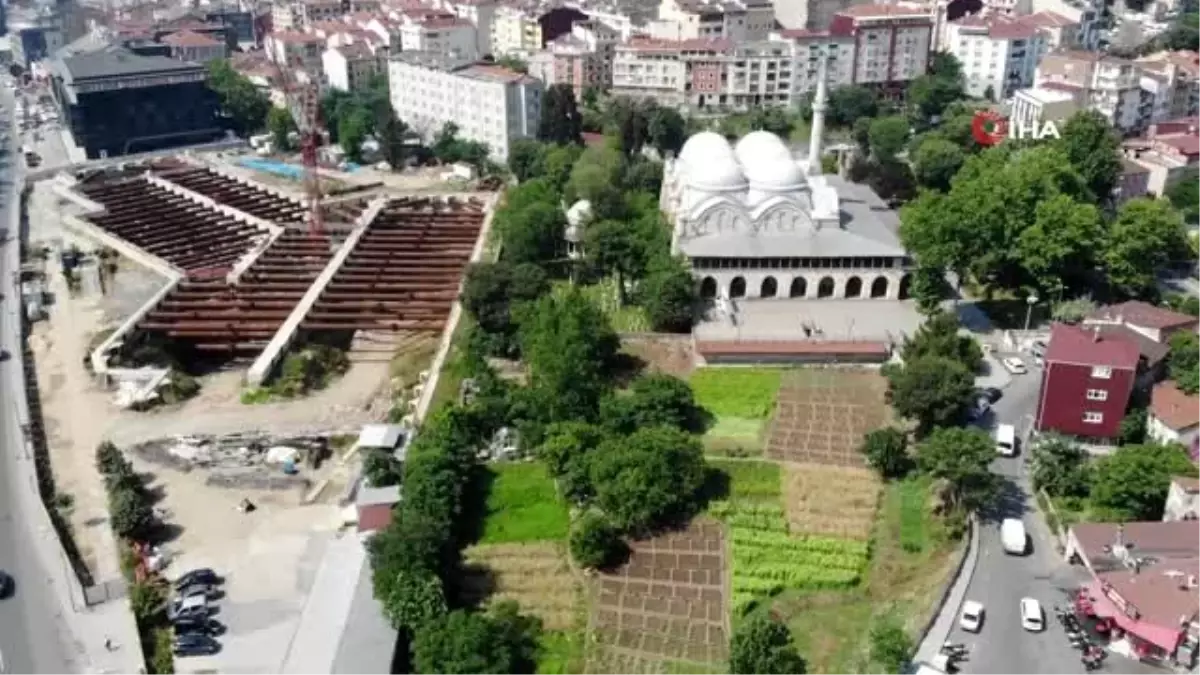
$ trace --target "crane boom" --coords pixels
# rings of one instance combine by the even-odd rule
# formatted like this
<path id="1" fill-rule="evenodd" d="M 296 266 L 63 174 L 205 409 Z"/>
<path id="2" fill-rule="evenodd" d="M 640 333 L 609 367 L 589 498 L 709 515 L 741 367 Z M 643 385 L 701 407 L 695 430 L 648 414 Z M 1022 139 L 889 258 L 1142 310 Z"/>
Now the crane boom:
<path id="1" fill-rule="evenodd" d="M 308 213 L 307 224 L 311 235 L 318 236 L 323 233 L 322 197 L 318 167 L 318 153 L 322 140 L 322 131 L 319 118 L 319 88 L 315 80 L 305 74 L 304 82 L 297 75 L 297 68 L 284 65 L 279 67 L 280 79 L 283 86 L 287 108 L 296 124 L 300 142 L 303 171 L 303 184 L 307 202 Z"/>

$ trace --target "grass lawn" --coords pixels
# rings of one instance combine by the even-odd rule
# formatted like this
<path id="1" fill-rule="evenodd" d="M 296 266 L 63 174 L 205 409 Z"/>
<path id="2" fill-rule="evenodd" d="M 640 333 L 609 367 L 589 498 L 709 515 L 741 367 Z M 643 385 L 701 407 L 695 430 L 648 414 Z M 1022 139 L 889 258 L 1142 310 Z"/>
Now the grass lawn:
<path id="1" fill-rule="evenodd" d="M 514 543 L 566 539 L 569 527 L 569 516 L 567 507 L 557 494 L 555 486 L 545 467 L 539 462 L 495 464 L 489 470 L 493 475 L 486 502 L 486 512 L 480 544 Z"/>
<path id="2" fill-rule="evenodd" d="M 690 379 L 697 403 L 718 419 L 725 418 L 738 418 L 746 420 L 766 420 L 774 409 L 783 373 L 782 369 L 728 367 L 706 367 L 695 371 Z"/>
<path id="3" fill-rule="evenodd" d="M 706 451 L 711 454 L 739 457 L 761 456 L 763 449 L 763 438 L 766 424 L 764 420 L 748 419 L 733 417 L 718 417 L 706 431 L 703 438 Z"/>
<path id="4" fill-rule="evenodd" d="M 887 484 L 876 523 L 872 558 L 862 584 L 845 591 L 784 591 L 767 605 L 789 625 L 811 673 L 871 673 L 883 671 L 869 660 L 869 632 L 874 622 L 888 615 L 898 618 L 914 638 L 931 614 L 938 596 L 954 568 L 965 542 L 951 538 L 939 518 L 928 511 L 928 482 L 922 478 Z M 754 611 L 768 611 L 765 606 Z"/>
<path id="5" fill-rule="evenodd" d="M 539 640 L 536 674 L 541 675 L 567 675 L 583 672 L 585 639 L 581 631 L 557 631 L 544 631 Z"/>
<path id="6" fill-rule="evenodd" d="M 583 294 L 599 307 L 608 318 L 614 330 L 620 333 L 631 333 L 646 332 L 650 330 L 649 322 L 643 309 L 627 302 L 623 307 L 619 302 L 618 289 L 615 279 L 607 278 L 600 282 L 579 287 Z M 553 292 L 562 293 L 571 286 L 570 282 L 555 282 Z"/>
<path id="7" fill-rule="evenodd" d="M 729 500 L 778 500 L 782 493 L 781 469 L 777 464 L 759 461 L 742 461 L 708 460 L 709 466 L 727 477 L 728 492 L 725 498 Z"/>

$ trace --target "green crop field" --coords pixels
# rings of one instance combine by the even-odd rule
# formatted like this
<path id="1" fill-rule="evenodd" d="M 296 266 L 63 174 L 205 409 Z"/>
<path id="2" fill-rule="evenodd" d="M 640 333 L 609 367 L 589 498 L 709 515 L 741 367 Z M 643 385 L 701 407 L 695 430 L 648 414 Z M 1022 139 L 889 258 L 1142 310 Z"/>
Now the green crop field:
<path id="1" fill-rule="evenodd" d="M 545 466 L 539 462 L 497 464 L 487 469 L 494 474 L 486 501 L 486 512 L 480 544 L 514 543 L 565 539 L 569 528 L 569 516 L 566 504 L 561 499 Z"/>
<path id="2" fill-rule="evenodd" d="M 706 367 L 693 372 L 690 381 L 698 404 L 717 418 L 739 418 L 749 420 L 760 420 L 768 418 L 774 409 L 783 373 L 781 369 L 719 367 Z"/>

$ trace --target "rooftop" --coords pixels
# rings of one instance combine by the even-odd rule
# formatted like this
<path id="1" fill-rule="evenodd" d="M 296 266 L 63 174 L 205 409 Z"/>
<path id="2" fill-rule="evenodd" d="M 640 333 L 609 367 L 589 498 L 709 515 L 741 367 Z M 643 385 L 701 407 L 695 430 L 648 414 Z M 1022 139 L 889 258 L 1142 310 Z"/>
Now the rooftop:
<path id="1" fill-rule="evenodd" d="M 1138 621 L 1160 626 L 1169 626 L 1177 631 L 1196 618 L 1200 605 L 1200 601 L 1194 588 L 1189 588 L 1189 576 L 1193 582 L 1200 571 L 1200 560 L 1194 552 L 1190 557 L 1175 559 L 1164 559 L 1139 569 L 1126 569 L 1098 574 L 1098 579 L 1134 608 Z M 1170 642 L 1170 636 L 1161 636 L 1161 641 Z M 1196 545 L 1196 536 L 1191 536 L 1192 544 Z M 1196 525 L 1192 522 L 1192 529 L 1197 530 Z"/>
<path id="2" fill-rule="evenodd" d="M 952 25 L 968 28 L 986 30 L 988 37 L 995 40 L 1022 40 L 1032 38 L 1037 32 L 1038 26 L 1024 17 L 1013 19 L 1002 16 L 983 17 L 979 15 L 967 15 L 953 22 Z"/>
<path id="3" fill-rule="evenodd" d="M 1112 557 L 1111 548 L 1117 541 L 1119 532 L 1121 539 L 1134 555 L 1141 557 L 1151 556 L 1161 559 L 1182 559 L 1195 558 L 1200 547 L 1200 529 L 1194 521 L 1173 521 L 1169 522 L 1146 521 L 1120 524 L 1087 522 L 1074 525 L 1071 530 L 1080 547 L 1080 553 L 1092 564 L 1093 568 L 1115 565 L 1122 565 Z"/>
<path id="4" fill-rule="evenodd" d="M 1175 431 L 1180 432 L 1200 425 L 1200 397 L 1189 395 L 1180 390 L 1173 381 L 1157 383 L 1152 390 L 1150 412 L 1166 426 Z"/>
<path id="5" fill-rule="evenodd" d="M 495 82 L 505 84 L 532 84 L 538 82 L 536 78 L 502 66 L 477 63 L 456 71 L 457 75 L 477 80 Z"/>
<path id="6" fill-rule="evenodd" d="M 68 55 L 61 59 L 62 65 L 73 81 L 88 79 L 190 72 L 200 72 L 204 68 L 198 64 L 182 61 L 164 56 L 151 56 L 141 55 L 121 46 L 111 45 L 98 50 Z"/>
<path id="7" fill-rule="evenodd" d="M 221 47 L 223 43 L 209 36 L 189 30 L 183 30 L 163 36 L 160 41 L 171 46 L 182 47 Z"/>
<path id="8" fill-rule="evenodd" d="M 726 53 L 733 50 L 735 45 L 731 40 L 717 38 L 709 39 L 671 40 L 639 36 L 635 36 L 619 47 L 626 50 L 641 51 L 661 51 L 665 52 L 678 51 L 697 51 Z"/>
<path id="9" fill-rule="evenodd" d="M 859 19 L 878 18 L 891 18 L 910 17 L 929 18 L 929 11 L 917 5 L 895 4 L 868 4 L 849 7 L 839 11 L 836 15 L 851 17 Z"/>
<path id="10" fill-rule="evenodd" d="M 1137 346 L 1128 340 L 1104 335 L 1099 329 L 1091 330 L 1065 324 L 1059 323 L 1053 325 L 1048 346 L 1044 358 L 1047 363 L 1058 363 L 1078 365 L 1107 367 L 1126 370 L 1137 370 L 1140 354 Z"/>
<path id="11" fill-rule="evenodd" d="M 1042 104 L 1048 104 L 1073 101 L 1074 99 L 1073 89 L 1068 87 L 1066 92 L 1063 87 L 1053 86 L 1056 83 L 1047 83 L 1043 86 L 1023 89 L 1017 91 L 1016 96 L 1030 99 Z"/>
<path id="12" fill-rule="evenodd" d="M 1100 308 L 1087 318 L 1085 322 L 1100 322 L 1123 323 L 1146 328 L 1159 329 L 1168 329 L 1196 325 L 1199 320 L 1195 317 L 1140 301 L 1135 300 Z"/>

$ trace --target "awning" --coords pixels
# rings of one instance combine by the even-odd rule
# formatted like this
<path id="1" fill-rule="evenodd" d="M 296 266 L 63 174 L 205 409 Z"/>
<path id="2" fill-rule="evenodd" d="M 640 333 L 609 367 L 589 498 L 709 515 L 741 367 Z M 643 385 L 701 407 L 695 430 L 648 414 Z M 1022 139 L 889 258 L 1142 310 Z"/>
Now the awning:
<path id="1" fill-rule="evenodd" d="M 1122 630 L 1156 646 L 1171 654 L 1175 652 L 1182 636 L 1182 631 L 1173 627 L 1167 627 L 1131 617 L 1122 610 L 1104 593 L 1099 580 L 1093 580 L 1086 585 L 1088 599 L 1092 604 L 1096 616 L 1113 620 Z"/>

